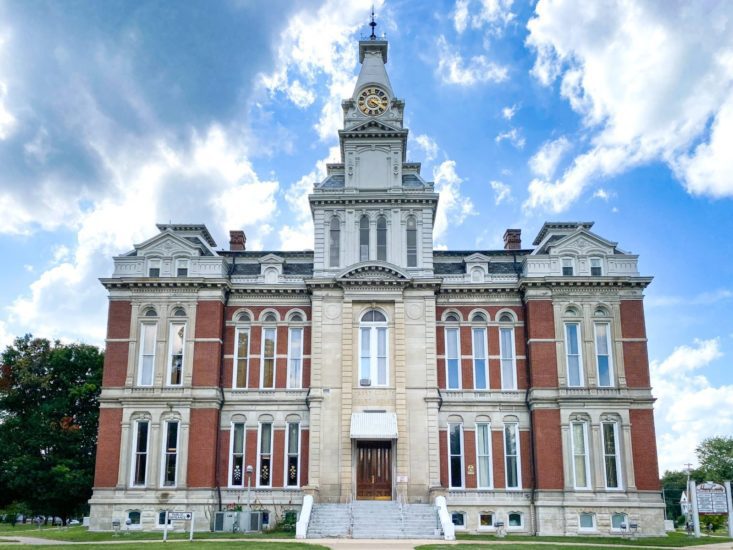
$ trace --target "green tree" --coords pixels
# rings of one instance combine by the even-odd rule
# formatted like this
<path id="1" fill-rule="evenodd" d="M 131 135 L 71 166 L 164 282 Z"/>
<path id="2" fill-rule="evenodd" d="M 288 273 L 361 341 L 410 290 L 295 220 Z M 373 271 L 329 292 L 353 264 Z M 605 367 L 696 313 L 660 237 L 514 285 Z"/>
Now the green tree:
<path id="1" fill-rule="evenodd" d="M 733 481 L 733 437 L 726 437 L 720 436 L 705 439 L 696 449 L 697 457 L 700 465 L 695 477 L 705 481 L 714 481 L 720 483 L 727 480 Z"/>
<path id="2" fill-rule="evenodd" d="M 91 495 L 98 421 L 98 398 L 100 390 L 103 356 L 98 348 L 82 344 L 64 344 L 26 335 L 7 347 L 0 360 L 0 487 L 0 505 L 15 501 L 23 503 L 35 513 L 61 517 L 65 520 L 83 509 Z"/>
<path id="3" fill-rule="evenodd" d="M 666 515 L 667 519 L 676 520 L 681 514 L 680 500 L 682 493 L 686 490 L 687 474 L 682 471 L 666 471 L 660 480 L 664 491 L 665 504 L 666 508 Z"/>

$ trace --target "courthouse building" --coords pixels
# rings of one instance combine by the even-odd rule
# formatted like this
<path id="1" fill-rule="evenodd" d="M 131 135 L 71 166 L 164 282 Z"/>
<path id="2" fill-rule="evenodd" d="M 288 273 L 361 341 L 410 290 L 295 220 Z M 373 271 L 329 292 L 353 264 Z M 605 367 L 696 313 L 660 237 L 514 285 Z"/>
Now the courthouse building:
<path id="1" fill-rule="evenodd" d="M 359 42 L 360 73 L 352 96 L 342 102 L 344 124 L 339 133 L 341 158 L 309 195 L 314 227 L 314 251 L 249 251 L 243 231 L 231 231 L 228 249 L 219 248 L 203 224 L 160 224 L 156 235 L 114 259 L 114 273 L 101 281 L 110 297 L 94 495 L 91 500 L 91 528 L 111 530 L 113 520 L 140 529 L 161 529 L 165 510 L 196 511 L 196 529 L 209 529 L 215 511 L 246 504 L 248 484 L 254 508 L 268 512 L 270 525 L 286 510 L 299 510 L 305 495 L 312 495 L 316 505 L 372 500 L 429 504 L 444 495 L 456 529 L 491 531 L 502 525 L 507 532 L 548 534 L 615 533 L 635 523 L 642 534 L 663 533 L 663 504 L 660 494 L 642 293 L 652 278 L 639 275 L 636 257 L 593 231 L 592 222 L 545 223 L 530 246 L 522 245 L 520 229 L 506 229 L 502 250 L 434 250 L 433 231 L 439 194 L 421 175 L 420 164 L 406 160 L 407 129 L 403 125 L 405 102 L 395 96 L 386 69 L 388 42 L 374 38 Z"/>

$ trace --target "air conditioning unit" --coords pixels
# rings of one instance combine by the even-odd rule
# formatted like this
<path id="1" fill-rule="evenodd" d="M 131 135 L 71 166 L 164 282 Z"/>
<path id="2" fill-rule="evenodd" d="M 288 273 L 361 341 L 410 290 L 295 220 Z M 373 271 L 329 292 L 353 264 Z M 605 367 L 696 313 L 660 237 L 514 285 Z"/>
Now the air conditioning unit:
<path id="1" fill-rule="evenodd" d="M 240 531 L 249 531 L 249 532 L 262 530 L 262 512 L 240 512 Z"/>
<path id="2" fill-rule="evenodd" d="M 214 532 L 234 532 L 237 527 L 237 530 L 242 530 L 240 526 L 240 512 L 228 511 L 220 511 L 215 513 L 214 524 Z"/>

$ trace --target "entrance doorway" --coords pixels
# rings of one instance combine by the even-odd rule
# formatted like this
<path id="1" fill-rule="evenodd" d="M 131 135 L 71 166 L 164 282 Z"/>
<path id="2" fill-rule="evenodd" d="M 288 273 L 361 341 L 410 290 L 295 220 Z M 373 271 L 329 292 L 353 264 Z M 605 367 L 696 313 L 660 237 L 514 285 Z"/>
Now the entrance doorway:
<path id="1" fill-rule="evenodd" d="M 392 463 L 391 459 L 392 449 L 392 441 L 357 441 L 357 449 L 356 496 L 358 500 L 392 500 Z"/>

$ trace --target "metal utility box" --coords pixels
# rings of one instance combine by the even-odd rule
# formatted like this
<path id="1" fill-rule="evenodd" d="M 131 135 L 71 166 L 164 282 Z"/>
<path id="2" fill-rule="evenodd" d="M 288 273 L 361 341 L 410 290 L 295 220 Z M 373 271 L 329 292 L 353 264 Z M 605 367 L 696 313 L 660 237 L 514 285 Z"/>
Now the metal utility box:
<path id="1" fill-rule="evenodd" d="M 262 512 L 223 511 L 215 512 L 214 525 L 214 532 L 249 532 L 262 530 Z"/>

